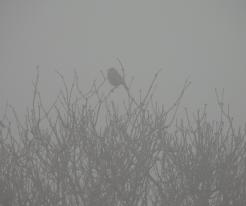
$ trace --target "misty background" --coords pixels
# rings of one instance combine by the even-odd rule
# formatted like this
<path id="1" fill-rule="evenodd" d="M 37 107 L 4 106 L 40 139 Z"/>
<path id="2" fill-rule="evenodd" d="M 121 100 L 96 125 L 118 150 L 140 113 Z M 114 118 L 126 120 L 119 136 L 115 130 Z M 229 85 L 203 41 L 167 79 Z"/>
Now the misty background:
<path id="1" fill-rule="evenodd" d="M 107 68 L 114 66 L 120 68 L 116 58 L 120 58 L 125 67 L 128 79 L 134 76 L 133 89 L 147 88 L 154 74 L 159 68 L 163 68 L 157 81 L 156 99 L 161 102 L 170 105 L 178 95 L 187 76 L 192 82 L 183 99 L 182 108 L 186 106 L 191 112 L 202 107 L 204 103 L 208 104 L 208 115 L 213 118 L 217 117 L 218 111 L 214 89 L 225 90 L 225 102 L 230 104 L 232 114 L 237 122 L 244 123 L 246 115 L 246 98 L 245 94 L 246 88 L 246 2 L 242 0 L 189 0 L 185 1 L 167 0 L 126 0 L 122 1 L 110 0 L 51 0 L 40 1 L 36 0 L 0 0 L 0 110 L 2 115 L 6 102 L 13 105 L 21 116 L 25 114 L 27 106 L 31 104 L 32 92 L 32 82 L 35 78 L 37 64 L 40 71 L 40 90 L 46 104 L 52 103 L 55 99 L 62 84 L 55 70 L 63 74 L 68 82 L 72 81 L 74 68 L 76 69 L 80 78 L 81 87 L 86 91 L 90 87 L 93 80 L 101 78 L 100 70 L 106 71 Z M 179 114 L 185 113 L 181 108 Z"/>

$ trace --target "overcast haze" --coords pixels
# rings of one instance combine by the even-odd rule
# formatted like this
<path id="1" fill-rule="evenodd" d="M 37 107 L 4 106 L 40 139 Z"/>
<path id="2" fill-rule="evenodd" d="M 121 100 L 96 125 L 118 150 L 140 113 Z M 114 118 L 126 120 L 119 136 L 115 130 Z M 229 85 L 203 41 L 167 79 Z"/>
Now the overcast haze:
<path id="1" fill-rule="evenodd" d="M 88 87 L 94 78 L 100 78 L 100 71 L 112 66 L 119 67 L 115 58 L 120 57 L 125 66 L 129 77 L 135 76 L 134 89 L 146 88 L 156 70 L 163 68 L 158 80 L 158 86 L 157 95 L 159 100 L 170 103 L 179 92 L 186 78 L 190 77 L 192 83 L 184 98 L 183 106 L 187 106 L 194 111 L 204 103 L 208 104 L 209 113 L 216 111 L 216 101 L 214 88 L 225 89 L 225 101 L 230 104 L 235 118 L 241 121 L 245 121 L 246 111 L 246 80 L 246 4 L 245 0 L 188 0 L 184 1 L 166 0 L 126 0 L 122 1 L 112 0 L 48 0 L 41 1 L 35 0 L 0 0 L 0 106 L 2 111 L 7 101 L 16 107 L 22 115 L 31 99 L 32 81 L 35 76 L 37 64 L 40 68 L 40 87 L 43 95 L 47 101 L 53 101 L 61 85 L 55 70 L 61 71 L 69 82 L 73 75 L 73 69 L 77 69 L 83 87 Z"/>

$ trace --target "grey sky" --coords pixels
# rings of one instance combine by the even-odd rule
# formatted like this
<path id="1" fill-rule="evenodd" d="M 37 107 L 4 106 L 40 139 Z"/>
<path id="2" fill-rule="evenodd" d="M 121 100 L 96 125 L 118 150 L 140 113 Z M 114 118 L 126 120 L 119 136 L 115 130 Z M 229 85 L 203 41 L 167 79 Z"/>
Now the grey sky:
<path id="1" fill-rule="evenodd" d="M 170 103 L 178 93 L 186 78 L 190 77 L 192 84 L 185 96 L 183 106 L 188 106 L 191 110 L 195 110 L 204 103 L 209 103 L 209 112 L 213 113 L 216 109 L 214 88 L 220 89 L 225 88 L 225 101 L 230 104 L 235 118 L 245 121 L 246 111 L 245 81 L 246 73 L 246 4 L 245 0 L 188 0 L 184 1 L 168 0 L 126 0 L 122 1 L 112 0 L 46 0 L 42 1 L 34 0 L 0 0 L 0 105 L 1 111 L 7 100 L 23 114 L 30 101 L 31 87 L 35 74 L 36 65 L 40 65 L 41 82 L 40 86 L 44 97 L 49 101 L 53 100 L 61 85 L 54 70 L 59 70 L 70 81 L 73 75 L 73 69 L 76 68 L 80 76 L 82 86 L 88 87 L 92 80 L 100 77 L 100 71 L 112 66 L 119 66 L 114 58 L 118 57 L 123 61 L 129 76 L 135 76 L 135 88 L 146 88 L 156 70 L 160 68 L 164 69 L 159 77 L 157 94 L 160 101 Z"/>

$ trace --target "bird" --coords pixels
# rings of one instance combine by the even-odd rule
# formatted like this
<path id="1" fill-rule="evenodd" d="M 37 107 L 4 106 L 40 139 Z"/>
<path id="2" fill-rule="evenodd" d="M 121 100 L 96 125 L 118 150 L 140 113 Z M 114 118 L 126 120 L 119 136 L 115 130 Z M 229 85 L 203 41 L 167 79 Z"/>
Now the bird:
<path id="1" fill-rule="evenodd" d="M 107 78 L 110 84 L 116 88 L 121 85 L 122 85 L 127 93 L 128 96 L 137 106 L 138 104 L 135 100 L 130 94 L 129 88 L 128 87 L 124 79 L 114 67 L 112 67 L 107 70 Z"/>
<path id="2" fill-rule="evenodd" d="M 108 69 L 107 72 L 107 78 L 109 82 L 112 86 L 117 87 L 121 85 L 122 85 L 126 88 L 127 88 L 126 84 L 123 78 L 115 68 L 112 67 Z"/>

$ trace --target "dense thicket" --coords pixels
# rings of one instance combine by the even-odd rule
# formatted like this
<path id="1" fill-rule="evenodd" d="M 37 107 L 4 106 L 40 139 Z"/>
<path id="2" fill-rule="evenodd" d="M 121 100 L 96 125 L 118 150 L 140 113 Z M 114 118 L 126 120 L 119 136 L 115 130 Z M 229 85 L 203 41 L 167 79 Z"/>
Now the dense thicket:
<path id="1" fill-rule="evenodd" d="M 64 80 L 64 90 L 59 94 L 56 102 L 48 109 L 44 107 L 38 91 L 38 78 L 35 82 L 32 108 L 27 113 L 25 121 L 20 122 L 15 114 L 15 122 L 8 123 L 9 111 L 4 120 L 5 127 L 0 127 L 0 203 L 5 206 L 9 205 L 28 206 L 76 205 L 87 206 L 135 206 L 157 206 L 161 205 L 176 206 L 207 206 L 246 205 L 246 160 L 245 129 L 235 129 L 231 117 L 218 97 L 221 119 L 212 122 L 207 120 L 206 109 L 199 111 L 191 119 L 188 110 L 184 120 L 176 119 L 176 113 L 183 95 L 189 83 L 185 83 L 180 95 L 171 107 L 167 108 L 155 102 L 152 97 L 152 90 L 157 73 L 145 94 L 141 93 L 141 97 L 135 99 L 129 89 L 123 106 L 119 110 L 117 101 L 112 100 L 111 94 L 119 88 L 114 88 L 104 95 L 102 91 L 106 79 L 99 83 L 94 82 L 89 92 L 85 94 L 80 91 L 77 77 L 69 88 Z M 15 124 L 17 131 L 12 130 Z"/>

